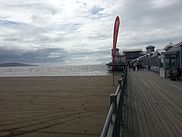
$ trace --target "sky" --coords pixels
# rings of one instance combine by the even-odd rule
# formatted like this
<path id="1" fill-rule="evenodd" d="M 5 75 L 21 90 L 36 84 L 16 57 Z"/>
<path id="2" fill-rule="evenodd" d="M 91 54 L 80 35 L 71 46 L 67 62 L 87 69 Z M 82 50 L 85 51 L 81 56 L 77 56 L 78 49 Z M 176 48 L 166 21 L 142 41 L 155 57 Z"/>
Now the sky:
<path id="1" fill-rule="evenodd" d="M 103 64 L 111 60 L 111 52 L 114 21 L 117 15 L 120 17 L 120 27 L 118 37 L 118 42 L 117 46 L 121 51 L 124 49 L 138 49 L 140 48 L 144 50 L 146 46 L 152 45 L 159 49 L 163 48 L 171 42 L 175 44 L 182 41 L 182 0 L 27 0 L 0 0 L 0 63 L 16 62 L 43 65 L 58 64 Z"/>

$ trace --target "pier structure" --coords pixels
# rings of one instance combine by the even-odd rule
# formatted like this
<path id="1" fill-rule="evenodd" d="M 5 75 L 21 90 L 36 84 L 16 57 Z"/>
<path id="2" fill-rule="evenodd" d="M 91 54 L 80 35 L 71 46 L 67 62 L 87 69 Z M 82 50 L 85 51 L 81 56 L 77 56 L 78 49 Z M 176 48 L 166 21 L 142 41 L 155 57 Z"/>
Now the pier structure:
<path id="1" fill-rule="evenodd" d="M 121 54 L 120 55 L 119 48 L 116 48 L 116 51 L 114 60 L 114 64 L 111 62 L 110 62 L 106 64 L 107 66 L 109 71 L 123 71 L 124 69 L 124 62 L 125 56 Z M 113 49 L 111 49 L 111 53 L 113 53 Z"/>
<path id="2" fill-rule="evenodd" d="M 101 137 L 178 137 L 182 136 L 182 94 L 182 85 L 181 81 L 172 81 L 168 79 L 161 77 L 156 73 L 146 70 L 136 71 L 128 70 L 126 77 L 126 81 L 124 85 L 125 89 L 121 88 L 121 92 L 123 96 L 120 98 L 123 103 L 121 109 L 116 111 L 121 114 L 115 114 L 117 112 L 110 113 L 107 114 L 110 115 L 110 122 L 107 118 L 106 121 L 108 128 L 107 134 L 101 135 Z M 119 121 L 120 123 L 118 124 L 120 129 L 118 135 L 118 127 L 115 127 L 115 123 L 119 123 L 114 119 L 112 119 L 112 115 L 118 115 L 123 118 Z M 113 101 L 113 95 L 111 95 L 111 104 L 117 101 Z"/>

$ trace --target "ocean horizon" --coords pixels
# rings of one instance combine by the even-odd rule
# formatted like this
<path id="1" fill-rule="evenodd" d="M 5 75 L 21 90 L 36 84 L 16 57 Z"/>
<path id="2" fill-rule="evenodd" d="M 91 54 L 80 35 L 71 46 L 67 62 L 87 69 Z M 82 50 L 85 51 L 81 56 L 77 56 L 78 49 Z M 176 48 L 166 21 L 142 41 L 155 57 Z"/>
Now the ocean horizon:
<path id="1" fill-rule="evenodd" d="M 0 67 L 0 77 L 28 77 L 45 76 L 99 76 L 110 75 L 109 70 L 108 72 L 107 66 L 103 64 L 98 64 L 100 65 L 69 65 L 49 66 L 34 66 L 10 67 Z"/>

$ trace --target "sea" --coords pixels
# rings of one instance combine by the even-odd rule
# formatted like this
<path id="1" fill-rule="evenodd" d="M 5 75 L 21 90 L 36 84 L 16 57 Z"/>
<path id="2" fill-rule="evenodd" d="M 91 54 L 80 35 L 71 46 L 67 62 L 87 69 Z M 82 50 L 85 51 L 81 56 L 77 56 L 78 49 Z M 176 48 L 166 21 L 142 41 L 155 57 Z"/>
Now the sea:
<path id="1" fill-rule="evenodd" d="M 17 67 L 0 67 L 0 77 L 26 77 L 43 76 L 98 76 L 111 75 L 107 68 L 107 66 L 103 64 L 99 65 L 70 65 L 52 66 L 35 66 Z"/>

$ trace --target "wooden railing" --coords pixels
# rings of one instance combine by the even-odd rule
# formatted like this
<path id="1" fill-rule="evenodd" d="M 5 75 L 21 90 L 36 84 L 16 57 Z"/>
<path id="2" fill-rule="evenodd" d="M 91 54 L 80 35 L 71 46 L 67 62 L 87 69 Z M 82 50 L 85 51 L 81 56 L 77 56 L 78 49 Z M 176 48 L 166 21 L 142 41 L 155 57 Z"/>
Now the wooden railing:
<path id="1" fill-rule="evenodd" d="M 123 74 L 122 72 L 121 78 L 122 79 L 118 80 L 118 85 L 117 89 L 115 93 L 110 95 L 110 106 L 109 111 L 107 115 L 103 129 L 101 134 L 100 137 L 118 137 L 122 135 L 122 131 L 124 123 L 124 109 L 125 93 L 127 82 L 127 68 L 125 68 Z"/>

